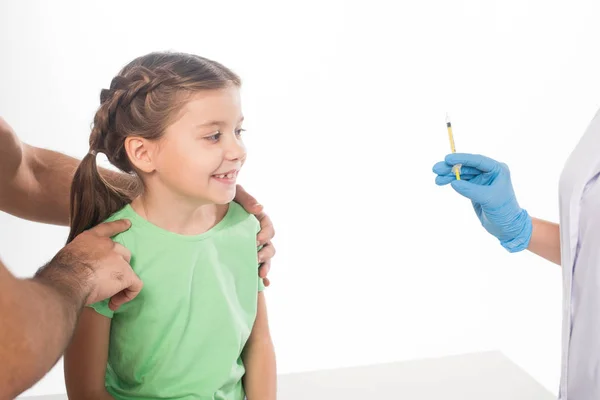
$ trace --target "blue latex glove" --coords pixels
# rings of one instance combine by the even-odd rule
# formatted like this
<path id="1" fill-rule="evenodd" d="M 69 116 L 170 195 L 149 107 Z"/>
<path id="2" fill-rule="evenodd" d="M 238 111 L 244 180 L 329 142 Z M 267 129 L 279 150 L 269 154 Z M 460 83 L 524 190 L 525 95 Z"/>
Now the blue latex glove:
<path id="1" fill-rule="evenodd" d="M 451 184 L 454 190 L 465 197 L 470 199 L 476 214 L 487 231 L 498 239 L 504 248 L 511 252 L 522 251 L 528 247 L 532 232 L 532 221 L 526 210 L 522 209 L 517 201 L 510 178 L 510 173 L 507 165 L 481 155 L 458 153 L 446 155 L 445 161 L 436 163 L 433 168 L 433 172 L 437 175 L 435 184 L 442 185 Z M 451 168 L 457 164 L 462 164 L 461 171 L 461 180 L 457 180 Z"/>

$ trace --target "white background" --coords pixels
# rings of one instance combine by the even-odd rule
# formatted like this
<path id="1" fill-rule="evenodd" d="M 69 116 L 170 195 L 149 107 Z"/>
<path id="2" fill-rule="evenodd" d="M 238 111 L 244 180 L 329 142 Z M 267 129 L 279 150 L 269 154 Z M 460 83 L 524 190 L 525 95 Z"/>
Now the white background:
<path id="1" fill-rule="evenodd" d="M 240 74 L 244 81 L 243 98 L 250 158 L 240 182 L 264 204 L 275 225 L 277 254 L 270 277 L 273 283 L 267 294 L 280 373 L 500 349 L 555 394 L 559 380 L 561 285 L 560 268 L 526 253 L 510 255 L 480 227 L 469 202 L 447 187 L 436 187 L 431 167 L 449 151 L 444 113 L 452 115 L 457 151 L 483 153 L 509 164 L 520 204 L 536 217 L 558 220 L 557 185 L 563 163 L 600 105 L 599 6 L 592 0 L 386 1 L 170 2 L 57 2 L 13 0 L 0 3 L 0 113 L 26 142 L 81 157 L 86 153 L 90 126 L 101 92 L 121 66 L 140 54 L 156 50 L 188 51 L 220 61 Z M 0 213 L 0 255 L 17 276 L 29 276 L 61 247 L 68 233 L 65 228 L 29 223 Z M 27 394 L 64 393 L 61 363 Z"/>

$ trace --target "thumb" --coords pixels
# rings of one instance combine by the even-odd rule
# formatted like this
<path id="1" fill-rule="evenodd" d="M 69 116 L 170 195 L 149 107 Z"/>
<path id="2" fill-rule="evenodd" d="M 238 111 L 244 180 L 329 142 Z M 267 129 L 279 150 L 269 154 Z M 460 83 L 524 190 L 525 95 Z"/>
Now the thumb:
<path id="1" fill-rule="evenodd" d="M 109 304 L 109 308 L 114 311 L 115 311 L 122 305 L 134 299 L 141 291 L 143 287 L 143 282 L 134 274 L 133 280 L 130 286 L 118 293 L 111 297 Z"/>
<path id="2" fill-rule="evenodd" d="M 116 311 L 119 307 L 131 300 L 131 297 L 127 289 L 126 289 L 112 296 L 109 302 L 109 307 L 112 311 Z"/>
<path id="3" fill-rule="evenodd" d="M 456 180 L 451 182 L 451 185 L 454 190 L 463 196 L 477 203 L 482 202 L 486 196 L 486 191 L 487 187 L 480 185 L 475 184 L 468 181 L 462 180 Z"/>
<path id="4" fill-rule="evenodd" d="M 109 237 L 115 236 L 117 234 L 127 230 L 131 225 L 131 221 L 124 219 L 113 221 L 100 224 L 90 230 L 100 236 Z"/>

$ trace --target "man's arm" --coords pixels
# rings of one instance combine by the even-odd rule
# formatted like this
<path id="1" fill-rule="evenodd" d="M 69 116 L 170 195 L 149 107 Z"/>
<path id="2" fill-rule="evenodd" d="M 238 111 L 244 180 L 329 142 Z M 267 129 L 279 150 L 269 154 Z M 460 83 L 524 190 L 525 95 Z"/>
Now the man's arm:
<path id="1" fill-rule="evenodd" d="M 69 225 L 69 211 L 70 189 L 73 176 L 80 162 L 76 159 L 54 151 L 34 147 L 21 142 L 12 129 L 1 117 L 0 120 L 0 209 L 15 216 L 33 221 L 61 225 Z M 120 187 L 135 187 L 137 181 L 128 175 L 104 169 L 100 169 L 102 174 L 111 184 Z"/>
<path id="2" fill-rule="evenodd" d="M 113 310 L 125 302 L 135 298 L 141 289 L 142 283 L 129 266 L 130 253 L 123 247 L 114 242 L 109 238 L 129 228 L 128 222 L 120 220 L 102 224 L 78 236 L 64 248 L 43 268 L 32 279 L 22 280 L 15 278 L 0 262 L 0 400 L 12 399 L 38 381 L 57 361 L 65 349 L 73 333 L 80 311 L 84 305 L 111 298 L 110 306 Z"/>
<path id="3" fill-rule="evenodd" d="M 19 280 L 12 276 L 5 266 L 0 263 L 0 319 L 2 327 L 0 331 L 0 400 L 13 399 L 44 376 L 58 360 L 66 347 L 76 324 L 78 314 L 87 295 L 85 287 L 74 288 L 67 293 L 63 293 L 50 282 L 42 279 Z M 68 281 L 78 278 L 71 276 Z"/>

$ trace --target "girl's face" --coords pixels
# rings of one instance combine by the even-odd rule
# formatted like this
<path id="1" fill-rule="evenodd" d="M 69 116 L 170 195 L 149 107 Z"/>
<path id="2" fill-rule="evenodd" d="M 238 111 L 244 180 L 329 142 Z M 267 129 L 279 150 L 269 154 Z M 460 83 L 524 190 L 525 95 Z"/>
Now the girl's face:
<path id="1" fill-rule="evenodd" d="M 203 203 L 225 204 L 231 202 L 235 196 L 237 175 L 246 160 L 246 150 L 241 137 L 243 116 L 241 109 L 240 93 L 236 86 L 224 89 L 203 91 L 193 95 L 181 110 L 176 121 L 169 126 L 161 139 L 153 143 L 147 143 L 152 166 L 150 178 L 180 196 L 194 202 Z"/>

